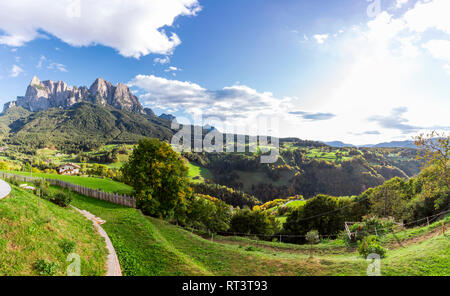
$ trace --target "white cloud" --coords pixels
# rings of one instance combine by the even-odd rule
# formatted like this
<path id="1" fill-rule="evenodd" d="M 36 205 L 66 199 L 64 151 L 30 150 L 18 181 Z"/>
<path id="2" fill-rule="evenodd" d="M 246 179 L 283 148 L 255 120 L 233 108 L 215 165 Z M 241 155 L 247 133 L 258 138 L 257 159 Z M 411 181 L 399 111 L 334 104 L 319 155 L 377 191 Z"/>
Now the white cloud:
<path id="1" fill-rule="evenodd" d="M 443 67 L 447 74 L 450 75 L 450 65 L 449 64 L 445 64 Z"/>
<path id="2" fill-rule="evenodd" d="M 173 23 L 177 16 L 192 16 L 201 10 L 197 0 L 154 0 L 150 1 L 136 0 L 98 0 L 94 1 L 84 0 L 63 0 L 59 1 L 47 0 L 36 1 L 30 0 L 16 0 L 14 1 L 0 1 L 0 31 L 4 31 L 0 38 L 0 44 L 18 47 L 34 39 L 41 37 L 40 31 L 50 34 L 73 46 L 88 46 L 98 44 L 114 48 L 124 56 L 137 58 L 151 53 L 170 54 L 181 41 L 177 35 L 166 31 Z"/>
<path id="3" fill-rule="evenodd" d="M 177 71 L 181 71 L 181 69 L 174 66 L 170 66 L 169 68 L 165 69 L 165 72 Z"/>
<path id="4" fill-rule="evenodd" d="M 154 61 L 155 63 L 166 64 L 170 62 L 170 58 L 167 56 L 163 58 L 155 58 Z"/>
<path id="5" fill-rule="evenodd" d="M 414 31 L 423 33 L 429 29 L 435 29 L 440 30 L 450 35 L 450 19 L 449 15 L 450 11 L 450 1 L 446 0 L 434 0 L 425 2 L 421 1 L 417 2 L 414 8 L 406 12 L 403 18 L 405 21 L 409 29 Z"/>
<path id="6" fill-rule="evenodd" d="M 396 8 L 400 8 L 404 5 L 408 3 L 408 0 L 397 0 L 396 3 Z"/>
<path id="7" fill-rule="evenodd" d="M 61 72 L 68 72 L 68 71 L 65 65 L 58 63 L 53 63 L 55 62 L 51 63 L 47 66 L 47 69 L 53 70 L 57 70 Z"/>
<path id="8" fill-rule="evenodd" d="M 317 41 L 318 44 L 322 44 L 328 39 L 329 35 L 327 34 L 317 34 L 312 37 Z"/>
<path id="9" fill-rule="evenodd" d="M 44 55 L 40 55 L 42 56 L 40 57 L 38 62 L 36 66 L 36 68 L 40 69 L 41 67 L 42 69 L 43 64 L 47 59 Z"/>
<path id="10" fill-rule="evenodd" d="M 450 102 L 446 96 L 450 90 L 446 76 L 435 75 L 435 63 L 430 63 L 425 54 L 429 51 L 431 57 L 443 61 L 443 69 L 450 74 L 450 51 L 447 25 L 450 21 L 448 17 L 450 1 L 433 0 L 426 3 L 420 2 L 399 16 L 394 16 L 384 11 L 366 24 L 355 26 L 350 30 L 346 29 L 344 34 L 327 41 L 328 47 L 323 51 L 334 57 L 339 56 L 341 60 L 341 69 L 319 82 L 320 87 L 304 98 L 296 108 L 303 110 L 318 109 L 322 112 L 329 110 L 338 116 L 325 122 L 315 122 L 307 128 L 297 128 L 301 138 L 317 139 L 319 134 L 322 140 L 341 140 L 357 144 L 364 144 L 394 139 L 398 137 L 402 139 L 409 138 L 416 133 L 431 127 L 450 127 L 448 113 Z M 408 112 L 403 113 L 398 124 L 402 129 L 394 129 L 394 120 L 389 117 L 390 110 L 394 110 L 399 106 L 408 106 Z M 429 41 L 430 36 L 439 36 L 440 40 Z M 379 132 L 377 133 L 363 134 L 367 130 Z M 391 126 L 385 123 L 392 119 Z M 423 19 L 415 18 L 420 15 Z"/>
<path id="11" fill-rule="evenodd" d="M 446 40 L 431 40 L 424 44 L 423 43 L 423 47 L 427 49 L 431 54 L 434 58 L 439 59 L 450 61 L 450 41 Z"/>
<path id="12" fill-rule="evenodd" d="M 10 77 L 18 77 L 21 73 L 25 72 L 24 71 L 21 67 L 17 65 L 13 65 L 11 70 L 10 73 Z"/>
<path id="13" fill-rule="evenodd" d="M 225 87 L 220 90 L 208 90 L 195 83 L 175 80 L 171 80 L 151 75 L 137 75 L 129 84 L 130 86 L 137 87 L 146 93 L 140 96 L 141 100 L 146 105 L 157 108 L 174 112 L 179 111 L 184 111 L 194 116 L 212 117 L 216 118 L 232 120 L 237 126 L 243 128 L 254 122 L 255 118 L 262 116 L 267 116 L 282 117 L 287 115 L 289 110 L 292 110 L 292 98 L 286 98 L 280 99 L 275 97 L 269 92 L 259 92 L 245 85 L 236 85 Z"/>

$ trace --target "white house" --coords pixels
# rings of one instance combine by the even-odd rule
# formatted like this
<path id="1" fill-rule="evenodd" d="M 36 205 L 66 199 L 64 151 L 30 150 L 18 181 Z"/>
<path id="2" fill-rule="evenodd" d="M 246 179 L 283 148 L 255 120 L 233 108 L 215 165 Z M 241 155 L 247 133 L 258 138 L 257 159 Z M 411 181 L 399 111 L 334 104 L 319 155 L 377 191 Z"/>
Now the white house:
<path id="1" fill-rule="evenodd" d="M 75 175 L 79 174 L 80 166 L 77 165 L 72 163 L 65 163 L 67 164 L 60 165 L 58 168 L 58 172 L 59 174 L 68 175 Z"/>

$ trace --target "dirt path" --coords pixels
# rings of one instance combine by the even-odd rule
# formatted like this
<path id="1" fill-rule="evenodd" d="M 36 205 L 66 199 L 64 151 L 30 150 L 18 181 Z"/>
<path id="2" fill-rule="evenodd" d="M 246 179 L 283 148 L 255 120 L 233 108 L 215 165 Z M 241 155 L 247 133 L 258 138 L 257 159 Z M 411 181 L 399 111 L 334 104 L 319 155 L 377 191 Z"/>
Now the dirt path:
<path id="1" fill-rule="evenodd" d="M 120 265 L 117 255 L 110 239 L 104 229 L 100 225 L 106 222 L 90 213 L 84 210 L 81 210 L 77 208 L 72 206 L 72 207 L 94 223 L 94 226 L 98 232 L 105 240 L 107 248 L 109 253 L 107 259 L 107 272 L 106 276 L 122 276 Z"/>
<path id="2" fill-rule="evenodd" d="M 10 193 L 11 192 L 11 188 L 9 184 L 6 182 L 2 180 L 0 180 L 0 200 L 7 197 Z"/>
<path id="3" fill-rule="evenodd" d="M 263 244 L 256 242 L 258 241 L 252 242 L 242 242 L 220 238 L 215 240 L 216 243 L 235 245 L 244 245 L 242 246 L 250 245 L 264 249 L 272 251 L 287 253 L 296 254 L 309 254 L 309 248 L 302 249 L 298 248 L 299 249 L 285 247 L 281 246 L 270 246 Z M 314 248 L 313 251 L 314 253 L 319 255 L 332 254 L 336 255 L 346 253 L 350 253 L 354 251 L 354 248 L 340 247 L 333 248 L 326 248 L 322 249 Z"/>
<path id="4" fill-rule="evenodd" d="M 243 242 L 231 240 L 227 240 L 226 238 L 221 238 L 216 240 L 217 243 L 227 244 L 234 245 L 250 245 L 258 247 L 264 249 L 272 251 L 288 253 L 309 254 L 309 249 L 299 249 L 291 248 L 280 246 L 270 246 L 263 244 L 258 243 L 257 241 L 251 242 Z M 396 249 L 402 247 L 404 247 L 424 241 L 436 236 L 442 235 L 442 229 L 440 226 L 428 232 L 422 234 L 418 236 L 406 239 L 400 241 L 401 243 L 401 247 L 395 239 L 384 246 L 390 249 Z M 337 247 L 335 248 L 328 248 L 320 249 L 314 248 L 313 250 L 316 254 L 321 255 L 333 254 L 336 255 L 346 253 L 351 253 L 355 251 L 355 248 Z M 448 229 L 450 222 L 446 223 L 446 228 Z"/>
<path id="5" fill-rule="evenodd" d="M 408 246 L 412 244 L 416 244 L 429 239 L 435 236 L 443 235 L 442 234 L 442 230 L 441 226 L 439 226 L 434 229 L 430 231 L 420 235 L 402 240 L 400 240 L 401 246 L 399 245 L 397 241 L 394 240 L 385 246 L 389 248 L 390 249 L 396 249 L 402 247 Z M 448 228 L 450 223 L 450 222 L 449 222 L 445 224 L 445 227 Z"/>

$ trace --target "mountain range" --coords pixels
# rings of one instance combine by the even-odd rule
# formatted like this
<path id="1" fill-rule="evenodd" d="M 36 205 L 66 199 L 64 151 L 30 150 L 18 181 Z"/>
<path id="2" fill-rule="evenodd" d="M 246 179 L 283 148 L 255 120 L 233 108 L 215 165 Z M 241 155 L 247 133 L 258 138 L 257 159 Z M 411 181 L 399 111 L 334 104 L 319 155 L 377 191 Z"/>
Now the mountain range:
<path id="1" fill-rule="evenodd" d="M 6 103 L 0 118 L 0 137 L 5 143 L 21 145 L 42 146 L 49 145 L 79 147 L 83 149 L 112 142 L 134 142 L 143 137 L 156 137 L 162 140 L 170 139 L 174 132 L 170 126 L 170 122 L 177 119 L 172 114 L 162 114 L 158 116 L 149 108 L 144 108 L 128 86 L 122 83 L 115 85 L 101 78 L 97 78 L 90 87 L 82 86 L 70 86 L 62 81 L 55 82 L 50 80 L 41 81 L 35 76 L 31 81 L 24 96 L 18 96 L 17 100 Z M 395 141 L 371 145 L 363 145 L 359 147 L 390 147 L 415 148 L 413 141 Z M 344 143 L 340 141 L 323 143 L 332 147 L 356 147 L 355 145 Z M 208 131 L 216 128 L 205 126 L 203 130 Z"/>
<path id="2" fill-rule="evenodd" d="M 126 84 L 120 83 L 115 86 L 111 83 L 101 78 L 97 78 L 89 88 L 85 86 L 77 87 L 71 87 L 62 81 L 54 82 L 50 80 L 40 81 L 38 77 L 34 76 L 26 91 L 25 96 L 19 96 L 16 101 L 10 101 L 4 105 L 4 112 L 10 108 L 15 106 L 19 106 L 32 112 L 46 110 L 50 108 L 57 107 L 66 108 L 78 103 L 84 102 L 88 102 L 104 106 L 109 105 L 118 109 L 141 114 L 145 114 L 146 112 L 136 96 L 134 96 Z"/>
<path id="3" fill-rule="evenodd" d="M 329 146 L 338 148 L 349 147 L 357 147 L 378 148 L 410 148 L 414 149 L 417 148 L 413 140 L 405 140 L 403 141 L 398 141 L 384 142 L 376 144 L 372 144 L 358 145 L 348 144 L 340 141 L 322 142 L 325 144 Z"/>

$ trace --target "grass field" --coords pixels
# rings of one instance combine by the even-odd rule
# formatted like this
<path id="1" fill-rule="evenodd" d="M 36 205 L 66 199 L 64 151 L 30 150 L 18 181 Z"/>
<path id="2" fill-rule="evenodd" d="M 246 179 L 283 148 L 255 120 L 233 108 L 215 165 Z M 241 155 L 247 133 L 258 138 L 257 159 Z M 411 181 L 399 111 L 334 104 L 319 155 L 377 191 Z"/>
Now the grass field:
<path id="1" fill-rule="evenodd" d="M 312 159 L 321 159 L 326 160 L 332 162 L 336 161 L 337 159 L 336 153 L 340 151 L 339 150 L 328 152 L 324 152 L 319 149 L 315 148 L 311 149 L 310 149 L 306 155 L 308 157 Z M 341 161 L 344 160 L 348 160 L 352 158 L 348 154 L 348 152 L 341 151 L 342 155 Z"/>
<path id="2" fill-rule="evenodd" d="M 188 165 L 188 170 L 189 168 L 188 175 L 190 180 L 194 183 L 199 183 L 204 182 L 205 179 L 209 179 L 213 177 L 212 176 L 209 170 L 205 168 L 189 162 Z"/>
<path id="3" fill-rule="evenodd" d="M 12 192 L 10 196 L 0 201 L 0 275 L 39 275 L 33 264 L 38 260 L 44 259 L 60 265 L 55 269 L 55 275 L 65 275 L 67 266 L 71 263 L 66 261 L 67 256 L 60 245 L 65 239 L 76 243 L 74 252 L 81 257 L 81 275 L 104 275 L 106 271 L 105 267 L 107 251 L 104 240 L 95 230 L 91 222 L 71 208 L 62 208 L 12 185 Z"/>
<path id="4" fill-rule="evenodd" d="M 365 259 L 359 256 L 355 249 L 348 249 L 342 240 L 328 241 L 313 246 L 315 257 L 309 259 L 309 246 L 257 241 L 238 237 L 213 237 L 204 238 L 161 220 L 144 216 L 137 210 L 74 194 L 74 204 L 95 214 L 108 221 L 103 226 L 108 233 L 116 249 L 125 275 L 292 275 L 296 276 L 307 275 L 365 275 L 368 264 Z M 449 236 L 440 235 L 432 228 L 418 229 L 408 231 L 417 234 L 414 243 L 408 243 L 409 235 L 404 236 L 405 248 L 391 244 L 386 258 L 381 261 L 381 275 L 448 275 L 450 252 Z"/>
<path id="5" fill-rule="evenodd" d="M 98 189 L 107 192 L 113 192 L 121 194 L 132 194 L 133 190 L 132 187 L 122 183 L 111 180 L 106 178 L 104 179 L 92 177 L 73 176 L 65 175 L 53 174 L 37 173 L 33 173 L 32 176 L 37 177 L 52 179 L 56 179 L 68 182 L 74 184 L 94 189 Z M 19 175 L 30 176 L 30 172 L 8 171 L 3 171 L 6 173 L 16 174 Z"/>

